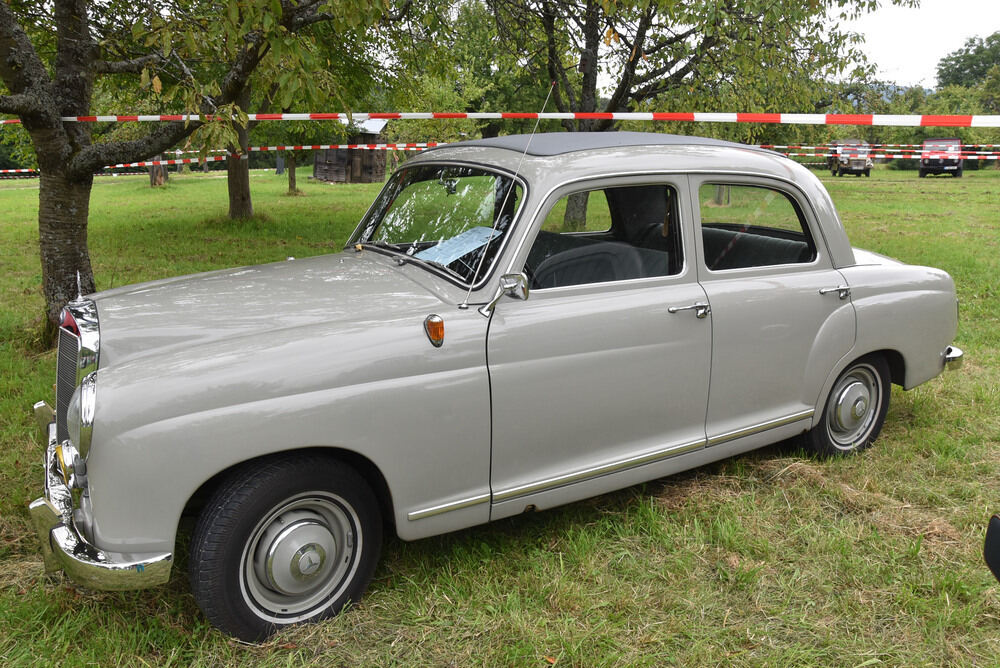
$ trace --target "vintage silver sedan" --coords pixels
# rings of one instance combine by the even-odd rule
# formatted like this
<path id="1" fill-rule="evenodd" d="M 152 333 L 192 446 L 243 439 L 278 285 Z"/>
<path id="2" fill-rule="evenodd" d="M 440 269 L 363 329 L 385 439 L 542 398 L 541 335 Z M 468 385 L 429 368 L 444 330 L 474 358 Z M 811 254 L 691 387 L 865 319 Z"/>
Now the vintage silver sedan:
<path id="1" fill-rule="evenodd" d="M 66 308 L 60 333 L 56 409 L 35 405 L 47 443 L 45 494 L 31 505 L 47 567 L 94 588 L 125 589 L 163 584 L 169 577 L 182 516 L 196 517 L 189 558 L 191 590 L 209 620 L 242 639 L 260 639 L 279 627 L 332 615 L 362 595 L 376 567 L 384 525 L 407 541 L 571 502 L 704 464 L 798 435 L 824 456 L 851 453 L 870 446 L 884 424 L 892 383 L 910 389 L 961 363 L 962 352 L 951 346 L 957 323 L 956 289 L 947 273 L 851 248 L 828 193 L 808 170 L 772 152 L 715 140 L 642 133 L 560 134 L 476 140 L 425 152 L 393 174 L 341 253 L 165 280 L 80 297 Z"/>

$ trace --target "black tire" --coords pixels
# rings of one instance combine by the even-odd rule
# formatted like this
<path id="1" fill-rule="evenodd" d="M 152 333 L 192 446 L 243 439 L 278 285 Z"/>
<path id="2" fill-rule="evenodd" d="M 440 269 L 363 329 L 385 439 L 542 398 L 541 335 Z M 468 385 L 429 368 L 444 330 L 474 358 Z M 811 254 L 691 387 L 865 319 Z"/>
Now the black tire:
<path id="1" fill-rule="evenodd" d="M 963 172 L 962 168 L 960 168 L 954 172 L 953 173 L 954 177 L 960 178 L 963 174 Z"/>
<path id="2" fill-rule="evenodd" d="M 866 178 L 870 178 L 871 174 L 871 172 L 870 167 L 869 169 L 865 169 L 864 174 L 864 175 Z"/>
<path id="3" fill-rule="evenodd" d="M 378 501 L 364 479 L 350 467 L 334 459 L 314 454 L 298 454 L 255 462 L 234 472 L 214 493 L 199 518 L 191 542 L 189 572 L 191 588 L 198 605 L 210 622 L 221 630 L 245 641 L 260 641 L 278 629 L 291 624 L 316 621 L 339 613 L 347 604 L 360 600 L 373 575 L 382 543 L 382 524 Z"/>
<path id="4" fill-rule="evenodd" d="M 922 169 L 920 169 L 918 173 L 919 178 L 925 178 L 926 176 L 926 172 Z"/>
<path id="5" fill-rule="evenodd" d="M 838 377 L 833 385 L 825 403 L 820 423 L 807 433 L 807 443 L 814 450 L 823 456 L 848 455 L 866 449 L 876 440 L 882 428 L 888 409 L 891 390 L 889 366 L 882 356 L 873 354 L 864 357 L 850 364 Z"/>

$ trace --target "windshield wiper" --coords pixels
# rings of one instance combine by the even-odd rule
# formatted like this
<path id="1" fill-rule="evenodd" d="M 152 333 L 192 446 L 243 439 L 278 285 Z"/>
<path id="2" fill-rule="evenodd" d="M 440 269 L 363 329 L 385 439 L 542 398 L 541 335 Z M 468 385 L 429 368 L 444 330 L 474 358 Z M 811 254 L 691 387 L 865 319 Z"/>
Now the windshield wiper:
<path id="1" fill-rule="evenodd" d="M 402 254 L 396 261 L 401 265 L 407 263 L 429 266 L 442 270 L 464 282 L 466 279 L 462 274 L 439 262 L 425 259 L 410 255 Z"/>
<path id="2" fill-rule="evenodd" d="M 356 244 L 356 248 L 371 248 L 390 251 L 394 253 L 402 253 L 397 244 L 389 243 L 391 242 L 375 241 L 369 241 L 367 242 L 363 242 Z"/>
<path id="3" fill-rule="evenodd" d="M 355 244 L 359 247 L 390 251 L 395 257 L 396 262 L 401 266 L 408 263 L 433 267 L 445 272 L 465 283 L 466 277 L 442 263 L 417 257 L 400 250 L 399 245 L 387 242 L 370 242 Z"/>

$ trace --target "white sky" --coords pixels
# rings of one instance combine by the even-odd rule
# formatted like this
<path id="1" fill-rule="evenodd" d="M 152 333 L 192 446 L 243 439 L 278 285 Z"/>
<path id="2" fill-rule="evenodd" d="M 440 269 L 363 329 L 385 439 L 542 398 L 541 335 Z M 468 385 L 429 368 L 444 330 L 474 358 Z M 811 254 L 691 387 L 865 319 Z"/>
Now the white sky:
<path id="1" fill-rule="evenodd" d="M 1000 0 L 921 0 L 919 9 L 887 6 L 850 23 L 846 26 L 866 37 L 865 49 L 870 61 L 879 66 L 879 79 L 907 86 L 918 85 L 928 88 L 937 88 L 936 67 L 941 58 L 962 47 L 969 37 L 983 38 L 1000 30 Z"/>

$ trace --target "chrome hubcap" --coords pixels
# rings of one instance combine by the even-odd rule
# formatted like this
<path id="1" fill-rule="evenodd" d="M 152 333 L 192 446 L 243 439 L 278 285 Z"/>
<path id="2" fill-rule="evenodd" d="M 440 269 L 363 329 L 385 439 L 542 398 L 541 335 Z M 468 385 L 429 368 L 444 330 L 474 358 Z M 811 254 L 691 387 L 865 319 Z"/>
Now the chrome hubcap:
<path id="1" fill-rule="evenodd" d="M 878 374 L 866 364 L 852 369 L 840 379 L 831 393 L 827 409 L 827 431 L 835 446 L 842 449 L 852 449 L 865 441 L 871 433 L 877 419 L 883 389 Z"/>
<path id="2" fill-rule="evenodd" d="M 870 390 L 861 382 L 856 382 L 851 383 L 841 391 L 840 395 L 837 399 L 834 417 L 837 429 L 841 431 L 847 431 L 854 430 L 866 417 L 870 400 Z"/>
<path id="3" fill-rule="evenodd" d="M 357 568 L 360 545 L 358 533 L 359 520 L 351 507 L 332 494 L 313 492 L 287 501 L 274 508 L 254 529 L 244 549 L 241 586 L 245 599 L 258 616 L 271 621 L 286 623 L 307 619 L 320 611 L 343 592 Z"/>
<path id="4" fill-rule="evenodd" d="M 321 516 L 311 511 L 293 510 L 282 514 L 263 531 L 254 556 L 254 567 L 258 578 L 272 589 L 286 595 L 301 594 L 315 586 L 315 580 L 322 577 L 329 569 L 333 562 L 327 560 L 327 555 L 335 555 L 337 551 L 337 541 L 329 528 L 324 525 Z"/>

